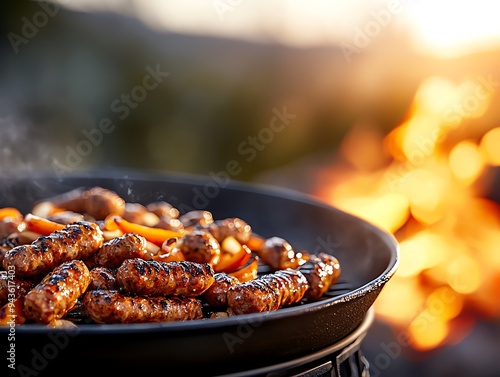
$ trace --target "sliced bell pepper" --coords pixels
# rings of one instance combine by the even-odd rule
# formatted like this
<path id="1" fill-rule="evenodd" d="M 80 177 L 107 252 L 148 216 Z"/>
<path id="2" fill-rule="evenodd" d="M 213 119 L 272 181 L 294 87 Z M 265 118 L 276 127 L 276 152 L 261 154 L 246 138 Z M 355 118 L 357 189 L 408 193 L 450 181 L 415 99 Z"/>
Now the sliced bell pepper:
<path id="1" fill-rule="evenodd" d="M 235 271 L 229 273 L 227 274 L 236 277 L 241 283 L 254 279 L 258 276 L 258 271 L 259 259 L 255 254 L 249 263 Z"/>
<path id="2" fill-rule="evenodd" d="M 182 261 L 186 260 L 185 256 L 179 248 L 175 247 L 175 243 L 177 240 L 177 238 L 172 238 L 165 241 L 162 245 L 160 249 L 154 256 L 153 254 L 152 260 L 168 262 L 175 261 Z"/>
<path id="3" fill-rule="evenodd" d="M 63 229 L 66 225 L 55 222 L 42 217 L 37 216 L 32 214 L 33 213 L 28 213 L 24 218 L 26 225 L 26 230 L 42 235 L 47 236 L 54 232 L 54 231 Z"/>
<path id="4" fill-rule="evenodd" d="M 240 244 L 234 237 L 228 235 L 221 243 L 221 255 L 220 259 L 217 264 L 213 266 L 215 272 L 230 272 L 234 271 L 243 266 L 248 262 L 252 254 L 251 250 L 245 245 Z"/>
<path id="5" fill-rule="evenodd" d="M 250 236 L 250 237 L 248 241 L 245 243 L 248 248 L 253 251 L 256 251 L 261 250 L 266 240 L 265 238 L 254 233 Z"/>
<path id="6" fill-rule="evenodd" d="M 103 224 L 103 230 L 110 231 L 120 231 L 122 232 L 120 227 L 116 221 L 115 222 L 115 217 L 117 218 L 121 218 L 121 216 L 115 213 L 111 213 L 113 214 L 110 214 L 104 219 Z"/>
<path id="7" fill-rule="evenodd" d="M 23 215 L 17 208 L 13 207 L 3 207 L 5 208 L 0 208 L 0 220 L 2 220 L 9 217 L 12 218 L 21 220 L 23 219 Z"/>
<path id="8" fill-rule="evenodd" d="M 130 222 L 126 220 L 119 216 L 113 216 L 107 220 L 114 221 L 118 227 L 122 230 L 123 233 L 134 233 L 138 235 L 143 236 L 147 240 L 161 247 L 162 243 L 169 239 L 177 237 L 178 238 L 183 236 L 184 232 L 173 231 L 161 228 L 151 227 Z"/>

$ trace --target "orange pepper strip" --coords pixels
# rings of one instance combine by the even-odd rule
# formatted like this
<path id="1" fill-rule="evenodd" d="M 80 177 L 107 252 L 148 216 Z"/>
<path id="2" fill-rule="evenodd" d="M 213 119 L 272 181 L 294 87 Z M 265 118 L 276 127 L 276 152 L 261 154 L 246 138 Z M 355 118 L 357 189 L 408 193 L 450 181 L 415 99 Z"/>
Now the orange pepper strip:
<path id="1" fill-rule="evenodd" d="M 266 240 L 265 238 L 256 234 L 252 234 L 249 240 L 245 243 L 247 247 L 249 247 L 251 251 L 256 251 L 261 250 Z"/>
<path id="2" fill-rule="evenodd" d="M 236 277 L 241 283 L 257 278 L 258 272 L 258 264 L 259 260 L 258 256 L 254 256 L 251 262 L 243 267 L 235 271 L 234 271 L 227 274 Z"/>
<path id="3" fill-rule="evenodd" d="M 226 252 L 222 252 L 221 257 L 219 262 L 213 266 L 215 272 L 231 272 L 236 270 L 245 265 L 249 261 L 252 254 L 251 250 L 245 245 L 239 245 L 239 249 L 236 253 Z M 222 251 L 223 249 L 224 241 L 223 240 L 221 247 Z"/>
<path id="4" fill-rule="evenodd" d="M 115 231 L 118 230 L 122 231 L 120 227 L 116 221 L 115 222 L 115 217 L 121 218 L 121 216 L 115 213 L 111 213 L 113 214 L 109 214 L 104 220 L 104 226 L 105 230 L 111 231 Z"/>
<path id="5" fill-rule="evenodd" d="M 23 215 L 17 208 L 11 207 L 3 207 L 5 208 L 0 208 L 0 220 L 2 220 L 9 217 L 17 219 L 23 219 Z"/>
<path id="6" fill-rule="evenodd" d="M 116 223 L 123 233 L 134 233 L 142 236 L 152 243 L 161 247 L 163 242 L 171 238 L 177 237 L 178 238 L 182 237 L 185 233 L 165 229 L 161 228 L 151 227 L 130 222 L 126 220 L 119 216 L 113 216 L 112 219 Z"/>
<path id="7" fill-rule="evenodd" d="M 63 229 L 66 225 L 55 222 L 42 217 L 37 216 L 29 213 L 25 216 L 24 220 L 26 224 L 27 230 L 37 233 L 41 235 L 47 236 L 54 232 L 54 231 Z"/>
<path id="8" fill-rule="evenodd" d="M 22 324 L 26 322 L 26 317 L 23 310 L 24 302 L 24 297 L 19 297 L 13 301 L 6 304 L 0 308 L 0 326 L 8 326 L 12 323 L 18 324 Z"/>

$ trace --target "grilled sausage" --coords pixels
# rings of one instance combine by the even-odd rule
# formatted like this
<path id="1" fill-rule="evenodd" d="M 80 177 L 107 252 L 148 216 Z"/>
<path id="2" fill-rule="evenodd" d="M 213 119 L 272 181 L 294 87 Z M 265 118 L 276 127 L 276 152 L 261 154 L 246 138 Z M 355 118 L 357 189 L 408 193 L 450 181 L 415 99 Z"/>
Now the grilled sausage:
<path id="1" fill-rule="evenodd" d="M 74 307 L 78 299 L 86 290 L 90 282 L 90 273 L 84 262 L 80 260 L 71 260 L 56 267 L 53 271 L 48 274 L 31 290 L 26 295 L 24 301 L 24 312 L 27 318 L 33 321 L 47 324 L 53 320 L 62 318 Z"/>
<path id="2" fill-rule="evenodd" d="M 5 256 L 6 253 L 13 248 L 20 245 L 19 238 L 18 238 L 16 233 L 15 233 L 11 235 L 11 236 L 0 239 L 0 264 L 3 264 L 3 260 Z"/>
<path id="3" fill-rule="evenodd" d="M 207 226 L 208 231 L 214 236 L 219 243 L 223 241 L 227 236 L 232 236 L 241 243 L 244 244 L 248 242 L 252 234 L 252 229 L 250 225 L 243 220 L 239 218 L 225 218 L 227 219 L 219 220 L 215 221 Z"/>
<path id="4" fill-rule="evenodd" d="M 32 280 L 20 279 L 13 275 L 9 275 L 6 271 L 0 271 L 0 307 L 6 304 L 9 300 L 9 298 L 15 299 L 22 296 L 26 295 L 29 290 L 35 286 L 36 282 Z"/>
<path id="5" fill-rule="evenodd" d="M 57 212 L 53 214 L 47 216 L 47 219 L 58 223 L 67 225 L 78 221 L 86 221 L 86 219 L 84 215 L 83 214 L 70 211 L 63 211 L 61 212 Z"/>
<path id="6" fill-rule="evenodd" d="M 197 230 L 184 234 L 176 243 L 176 247 L 180 249 L 187 261 L 202 263 L 208 263 L 212 265 L 217 264 L 220 259 L 221 252 L 219 243 L 211 233 L 204 231 Z"/>
<path id="7" fill-rule="evenodd" d="M 153 227 L 160 221 L 160 217 L 154 213 L 150 211 L 143 205 L 139 203 L 135 203 L 127 202 L 125 205 L 125 209 L 123 215 L 123 219 L 138 224 Z"/>
<path id="8" fill-rule="evenodd" d="M 117 270 L 116 276 L 119 285 L 126 291 L 140 295 L 164 296 L 171 295 L 191 297 L 200 295 L 210 287 L 214 281 L 214 272 L 212 267 L 208 264 L 199 263 L 187 261 L 173 262 L 147 261 L 138 258 L 125 260 Z"/>
<path id="9" fill-rule="evenodd" d="M 116 273 L 113 269 L 105 267 L 96 267 L 90 270 L 90 283 L 87 290 L 108 289 L 112 290 L 114 289 L 118 289 L 119 285 L 116 278 Z"/>
<path id="10" fill-rule="evenodd" d="M 173 206 L 169 203 L 164 201 L 156 201 L 158 202 L 153 202 L 146 205 L 146 209 L 151 212 L 152 212 L 161 218 L 164 217 L 174 218 L 178 218 L 180 214 L 178 209 Z"/>
<path id="11" fill-rule="evenodd" d="M 237 278 L 222 272 L 220 273 L 215 273 L 214 278 L 214 282 L 202 295 L 205 301 L 211 306 L 227 306 L 227 294 L 229 287 L 239 284 L 239 280 Z"/>
<path id="12" fill-rule="evenodd" d="M 22 245 L 17 246 L 7 252 L 3 261 L 4 270 L 8 270 L 9 266 L 14 266 L 15 270 L 16 276 L 26 278 L 46 274 L 62 263 L 75 259 L 87 259 L 103 245 L 104 239 L 103 233 L 96 223 L 84 222 L 77 222 L 71 224 L 60 230 L 54 232 L 47 236 L 41 236 L 30 244 Z"/>
<path id="13" fill-rule="evenodd" d="M 307 263 L 300 267 L 299 269 L 306 277 L 309 283 L 309 288 L 305 294 L 305 298 L 312 299 L 318 299 L 323 296 L 325 292 L 327 292 L 331 285 L 335 284 L 341 274 L 341 270 L 339 262 L 334 256 L 326 253 L 320 253 L 317 255 L 311 255 Z"/>
<path id="14" fill-rule="evenodd" d="M 214 222 L 213 216 L 210 211 L 202 210 L 192 210 L 178 217 L 181 222 L 185 228 L 193 228 L 199 226 L 205 227 Z"/>
<path id="15" fill-rule="evenodd" d="M 147 247 L 147 240 L 142 236 L 132 233 L 128 233 L 121 236 L 113 238 L 105 242 L 100 249 L 84 261 L 90 269 L 99 266 L 113 268 L 118 268 L 125 259 L 138 258 L 149 259 Z"/>
<path id="16" fill-rule="evenodd" d="M 300 301 L 309 287 L 307 280 L 300 271 L 291 269 L 285 269 L 269 274 L 263 275 L 255 279 L 228 288 L 227 299 L 229 308 L 233 314 L 243 314 L 269 311 L 273 311 Z"/>
<path id="17" fill-rule="evenodd" d="M 155 297 L 133 296 L 123 294 L 116 290 L 95 290 L 86 292 L 83 298 L 81 307 L 82 313 L 98 323 L 136 323 L 180 321 L 198 319 L 203 317 L 201 302 L 197 299 L 192 297 L 180 298 L 182 297 Z"/>
<path id="18" fill-rule="evenodd" d="M 97 220 L 103 220 L 110 214 L 123 215 L 125 208 L 125 201 L 118 195 L 114 192 L 104 188 L 98 186 L 88 189 L 78 188 L 45 200 L 53 203 L 57 207 L 65 209 L 69 211 L 85 214 L 90 216 Z"/>
<path id="19" fill-rule="evenodd" d="M 290 243 L 279 237 L 271 237 L 265 241 L 263 246 L 260 250 L 255 250 L 256 254 L 260 257 L 261 261 L 269 266 L 272 270 L 276 271 L 289 268 L 296 269 L 300 266 L 305 263 L 307 259 L 305 255 L 299 252 L 295 252 Z"/>

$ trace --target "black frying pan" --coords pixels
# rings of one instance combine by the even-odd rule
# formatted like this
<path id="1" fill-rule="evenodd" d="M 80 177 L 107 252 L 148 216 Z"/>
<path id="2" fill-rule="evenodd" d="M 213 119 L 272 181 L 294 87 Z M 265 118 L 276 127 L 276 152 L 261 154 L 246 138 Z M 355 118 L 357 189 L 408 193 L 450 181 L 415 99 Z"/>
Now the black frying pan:
<path id="1" fill-rule="evenodd" d="M 146 204 L 158 200 L 168 201 L 183 212 L 195 209 L 208 209 L 216 219 L 238 216 L 248 222 L 255 232 L 265 237 L 278 236 L 286 239 L 297 249 L 304 249 L 314 253 L 322 251 L 335 255 L 341 264 L 342 274 L 338 284 L 322 300 L 312 303 L 305 303 L 263 314 L 251 314 L 219 319 L 166 323 L 111 325 L 81 324 L 77 332 L 48 329 L 39 325 L 20 325 L 15 328 L 14 348 L 17 367 L 24 366 L 29 371 L 50 375 L 59 375 L 78 372 L 97 374 L 105 368 L 114 373 L 135 372 L 174 375 L 173 370 L 185 370 L 185 374 L 207 376 L 235 373 L 282 362 L 318 351 L 344 338 L 358 327 L 386 283 L 395 273 L 399 260 L 398 246 L 393 236 L 362 220 L 297 192 L 278 188 L 250 185 L 205 177 L 172 174 L 96 171 L 58 177 L 43 175 L 0 180 L 0 206 L 16 206 L 24 212 L 29 211 L 36 201 L 79 187 L 101 186 L 115 191 L 127 201 Z M 5 356 L 9 348 L 8 335 L 10 328 L 0 328 L 2 371 L 8 370 Z"/>

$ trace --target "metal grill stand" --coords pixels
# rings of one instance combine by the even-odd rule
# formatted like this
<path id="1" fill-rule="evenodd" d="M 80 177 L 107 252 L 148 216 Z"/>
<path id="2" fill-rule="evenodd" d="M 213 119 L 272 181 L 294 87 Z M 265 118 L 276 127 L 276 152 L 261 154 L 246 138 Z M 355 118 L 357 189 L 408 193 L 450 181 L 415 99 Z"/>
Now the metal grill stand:
<path id="1" fill-rule="evenodd" d="M 369 377 L 369 363 L 363 355 L 361 349 L 362 341 L 366 335 L 369 328 L 373 322 L 374 318 L 374 309 L 370 308 L 360 326 L 352 333 L 340 341 L 322 350 L 303 357 L 286 362 L 273 365 L 257 369 L 232 374 L 228 374 L 218 377 Z"/>

